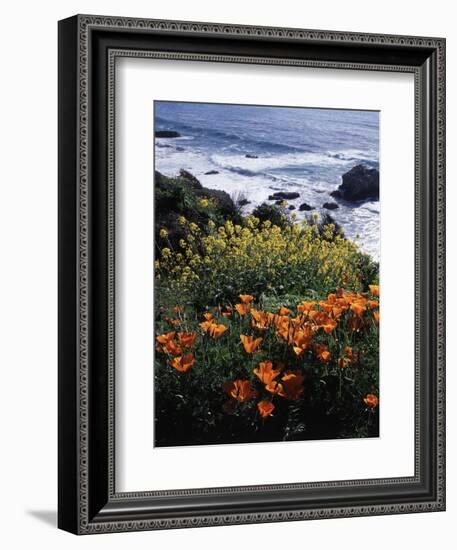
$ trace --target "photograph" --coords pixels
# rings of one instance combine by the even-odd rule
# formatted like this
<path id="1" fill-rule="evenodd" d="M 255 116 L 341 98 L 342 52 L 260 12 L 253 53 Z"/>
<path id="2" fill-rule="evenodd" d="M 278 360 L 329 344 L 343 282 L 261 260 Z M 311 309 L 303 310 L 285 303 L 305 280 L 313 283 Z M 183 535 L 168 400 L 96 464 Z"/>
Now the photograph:
<path id="1" fill-rule="evenodd" d="M 151 130 L 154 134 L 154 271 L 154 359 L 152 384 L 154 393 L 154 447 L 363 438 L 380 437 L 379 337 L 380 319 L 380 111 L 276 105 L 272 106 L 155 100 Z"/>

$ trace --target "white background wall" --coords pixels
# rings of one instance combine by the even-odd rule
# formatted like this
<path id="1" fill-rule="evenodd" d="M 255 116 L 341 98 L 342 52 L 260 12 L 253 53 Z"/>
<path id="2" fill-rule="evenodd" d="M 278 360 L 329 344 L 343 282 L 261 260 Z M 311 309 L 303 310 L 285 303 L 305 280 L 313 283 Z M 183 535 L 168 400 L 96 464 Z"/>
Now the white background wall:
<path id="1" fill-rule="evenodd" d="M 454 395 L 457 379 L 452 343 L 457 327 L 454 315 L 457 306 L 453 285 L 457 275 L 455 245 L 456 224 L 454 212 L 457 196 L 455 181 L 457 173 L 452 152 L 456 150 L 457 45 L 452 2 L 421 0 L 369 2 L 358 0 L 312 2 L 283 0 L 279 3 L 261 1 L 231 0 L 227 2 L 196 0 L 167 0 L 163 2 L 106 0 L 54 2 L 43 0 L 39 2 L 11 2 L 3 6 L 0 39 L 2 43 L 0 105 L 1 174 L 0 227 L 1 251 L 0 318 L 1 327 L 0 430 L 0 539 L 3 548 L 125 548 L 156 547 L 217 548 L 278 547 L 290 544 L 296 547 L 385 549 L 406 545 L 420 550 L 441 545 L 456 532 L 452 520 L 457 511 L 456 480 L 456 408 Z M 193 20 L 385 33 L 443 36 L 447 37 L 448 67 L 448 259 L 448 511 L 444 513 L 347 519 L 111 535 L 78 538 L 56 529 L 56 419 L 57 203 L 57 20 L 77 13 L 85 13 Z"/>

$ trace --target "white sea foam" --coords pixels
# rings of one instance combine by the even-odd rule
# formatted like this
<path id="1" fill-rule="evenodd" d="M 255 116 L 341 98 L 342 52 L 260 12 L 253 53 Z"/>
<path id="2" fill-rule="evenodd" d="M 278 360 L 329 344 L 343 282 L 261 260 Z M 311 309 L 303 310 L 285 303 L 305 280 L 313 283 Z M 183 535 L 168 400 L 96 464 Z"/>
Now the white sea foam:
<path id="1" fill-rule="evenodd" d="M 325 202 L 335 202 L 329 193 L 335 189 L 339 182 L 332 184 L 326 181 L 311 181 L 304 176 L 282 175 L 276 178 L 268 171 L 278 168 L 311 164 L 335 163 L 341 165 L 343 174 L 354 162 L 353 153 L 361 157 L 360 152 L 352 151 L 331 152 L 332 156 L 341 153 L 342 158 L 316 153 L 295 153 L 252 159 L 239 155 L 215 155 L 209 156 L 203 151 L 193 148 L 176 149 L 176 140 L 169 140 L 175 144 L 170 147 L 159 147 L 155 149 L 155 169 L 170 177 L 176 176 L 182 168 L 194 174 L 205 187 L 227 191 L 233 198 L 243 196 L 250 202 L 241 209 L 245 215 L 251 212 L 262 202 L 272 203 L 267 197 L 278 191 L 294 191 L 300 194 L 299 198 L 289 201 L 289 205 L 296 206 L 294 211 L 298 220 L 302 220 L 313 212 L 317 212 L 323 215 L 327 213 L 343 228 L 347 237 L 357 242 L 361 249 L 369 254 L 375 259 L 379 259 L 380 203 L 376 201 L 353 205 L 340 203 L 338 209 L 330 211 L 322 207 Z M 299 212 L 299 206 L 305 202 L 316 209 L 310 212 Z M 214 170 L 220 173 L 209 175 L 204 173 Z"/>

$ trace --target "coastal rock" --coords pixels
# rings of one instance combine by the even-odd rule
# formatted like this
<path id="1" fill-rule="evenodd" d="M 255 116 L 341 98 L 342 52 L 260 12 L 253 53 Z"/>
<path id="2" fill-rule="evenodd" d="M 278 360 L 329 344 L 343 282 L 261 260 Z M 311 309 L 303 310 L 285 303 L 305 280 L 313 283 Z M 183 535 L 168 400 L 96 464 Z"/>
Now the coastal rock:
<path id="1" fill-rule="evenodd" d="M 282 192 L 277 192 L 273 194 L 268 197 L 268 200 L 292 200 L 297 198 L 301 195 L 297 192 L 288 192 L 280 191 Z"/>
<path id="2" fill-rule="evenodd" d="M 211 189 L 204 187 L 200 190 L 195 190 L 195 196 L 203 198 L 210 198 L 215 200 L 219 213 L 225 218 L 235 219 L 238 213 L 236 206 L 229 194 L 226 192 L 221 190 Z"/>
<path id="3" fill-rule="evenodd" d="M 215 175 L 220 173 L 216 170 L 211 170 L 209 171 L 204 173 L 204 175 Z"/>
<path id="4" fill-rule="evenodd" d="M 379 173 L 377 169 L 371 169 L 363 165 L 357 165 L 342 176 L 342 184 L 338 187 L 338 191 L 342 194 L 338 197 L 351 202 L 360 201 L 379 200 Z"/>
<path id="5" fill-rule="evenodd" d="M 181 137 L 181 135 L 179 132 L 170 130 L 158 130 L 156 131 L 155 132 L 155 137 L 158 138 L 174 138 Z"/>
<path id="6" fill-rule="evenodd" d="M 328 194 L 334 198 L 338 199 L 342 199 L 343 197 L 341 191 L 337 189 Z"/>
<path id="7" fill-rule="evenodd" d="M 299 207 L 299 211 L 309 211 L 314 209 L 314 207 L 306 203 L 302 203 Z"/>
<path id="8" fill-rule="evenodd" d="M 294 210 L 297 208 L 293 205 L 289 205 L 288 209 L 290 210 Z"/>
<path id="9" fill-rule="evenodd" d="M 239 199 L 241 200 L 237 201 L 237 205 L 240 206 L 244 206 L 251 203 L 252 202 L 245 198 L 243 199 Z"/>
<path id="10" fill-rule="evenodd" d="M 180 220 L 183 215 L 188 222 L 193 222 L 201 228 L 206 227 L 210 218 L 218 224 L 223 224 L 228 218 L 235 223 L 241 223 L 242 219 L 236 206 L 228 193 L 203 187 L 196 177 L 182 169 L 177 177 L 167 177 L 156 170 L 154 180 L 156 214 L 155 225 L 156 234 L 159 234 L 161 228 L 166 228 L 168 232 L 168 240 L 175 249 L 179 248 L 179 241 L 186 238 L 187 228 Z M 212 208 L 194 208 L 201 198 L 212 199 Z M 160 243 L 155 246 L 164 246 Z"/>
<path id="11" fill-rule="evenodd" d="M 203 187 L 199 180 L 192 174 L 184 169 L 180 169 L 179 177 L 189 184 L 192 188 L 197 189 L 202 189 Z"/>
<path id="12" fill-rule="evenodd" d="M 249 153 L 245 155 L 245 158 L 253 159 L 257 159 L 258 157 L 257 155 L 251 154 L 249 154 Z"/>
<path id="13" fill-rule="evenodd" d="M 329 210 L 335 210 L 339 208 L 338 204 L 329 202 L 327 202 L 323 204 L 323 208 L 325 208 Z"/>

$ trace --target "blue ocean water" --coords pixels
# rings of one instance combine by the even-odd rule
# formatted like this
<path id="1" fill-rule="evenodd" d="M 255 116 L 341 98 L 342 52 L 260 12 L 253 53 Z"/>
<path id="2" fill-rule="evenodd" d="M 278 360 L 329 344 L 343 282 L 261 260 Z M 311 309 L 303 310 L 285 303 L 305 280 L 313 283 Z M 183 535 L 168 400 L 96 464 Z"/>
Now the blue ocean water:
<path id="1" fill-rule="evenodd" d="M 155 169 L 169 176 L 174 176 L 183 168 L 196 176 L 206 187 L 226 190 L 234 199 L 245 198 L 250 201 L 242 210 L 249 214 L 259 203 L 268 202 L 268 196 L 277 191 L 295 191 L 300 193 L 300 198 L 288 202 L 296 207 L 294 211 L 300 220 L 310 213 L 297 210 L 304 201 L 321 214 L 328 212 L 344 229 L 347 236 L 357 242 L 362 249 L 378 260 L 379 256 L 379 201 L 360 204 L 340 204 L 338 209 L 330 212 L 322 207 L 325 202 L 336 202 L 329 195 L 341 182 L 341 176 L 355 165 L 362 164 L 379 169 L 379 112 L 329 109 L 276 107 L 197 103 L 161 102 L 154 103 L 154 130 L 177 130 L 182 136 L 178 138 L 156 138 Z M 212 171 L 218 174 L 205 174 Z"/>

